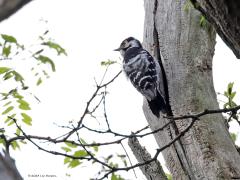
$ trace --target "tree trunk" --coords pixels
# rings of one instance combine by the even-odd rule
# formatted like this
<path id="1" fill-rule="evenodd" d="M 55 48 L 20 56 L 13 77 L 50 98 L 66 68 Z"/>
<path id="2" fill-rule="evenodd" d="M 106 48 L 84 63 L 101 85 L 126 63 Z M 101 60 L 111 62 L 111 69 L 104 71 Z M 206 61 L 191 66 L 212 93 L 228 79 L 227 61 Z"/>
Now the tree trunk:
<path id="1" fill-rule="evenodd" d="M 33 0 L 0 0 L 0 21 L 2 21 L 6 19 L 16 12 L 23 7 L 23 6 L 32 1 Z"/>
<path id="2" fill-rule="evenodd" d="M 211 22 L 217 32 L 225 43 L 226 43 L 236 56 L 238 58 L 240 58 L 240 1 L 238 0 L 191 0 L 195 8 L 202 12 L 209 22 Z"/>
<path id="3" fill-rule="evenodd" d="M 23 180 L 16 167 L 15 164 L 14 160 L 7 154 L 4 155 L 6 156 L 4 156 L 0 154 L 0 179 L 3 180 Z"/>
<path id="4" fill-rule="evenodd" d="M 147 180 L 167 180 L 167 176 L 165 174 L 159 161 L 158 160 L 154 161 L 145 165 L 139 167 L 145 176 Z M 129 138 L 128 143 L 129 146 L 134 154 L 134 155 L 138 161 L 139 162 L 141 163 L 146 162 L 152 159 L 151 155 L 149 154 L 145 148 L 146 147 L 141 146 L 141 145 L 136 137 L 132 137 L 134 138 Z"/>
<path id="5" fill-rule="evenodd" d="M 203 27 L 199 25 L 201 14 L 194 9 L 184 10 L 185 0 L 159 0 L 151 1 L 145 0 L 145 14 L 144 43 L 145 47 L 157 58 L 161 57 L 167 78 L 169 100 L 174 117 L 190 113 L 196 113 L 205 109 L 219 109 L 213 84 L 212 71 L 212 59 L 214 54 L 215 38 L 215 32 L 211 26 Z M 228 131 L 225 126 L 223 118 L 221 114 L 203 116 L 178 142 L 165 150 L 163 154 L 168 167 L 171 172 L 174 179 L 193 179 L 228 179 L 240 177 L 240 157 L 231 139 Z M 158 119 L 152 115 L 146 102 L 144 102 L 143 109 L 152 130 L 159 128 L 167 121 L 165 117 Z M 169 134 L 169 129 L 155 134 L 155 138 L 160 148 L 171 140 Z M 190 120 L 186 119 L 176 122 L 179 132 L 187 127 Z"/>

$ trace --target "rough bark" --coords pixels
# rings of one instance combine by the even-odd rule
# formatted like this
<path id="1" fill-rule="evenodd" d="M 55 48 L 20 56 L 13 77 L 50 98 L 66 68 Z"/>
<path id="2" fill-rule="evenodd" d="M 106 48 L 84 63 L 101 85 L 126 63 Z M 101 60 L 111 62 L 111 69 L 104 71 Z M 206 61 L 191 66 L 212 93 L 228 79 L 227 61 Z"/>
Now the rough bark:
<path id="1" fill-rule="evenodd" d="M 4 20 L 5 19 L 6 19 L 16 12 L 25 5 L 31 1 L 33 0 L 0 0 L 0 22 Z"/>
<path id="2" fill-rule="evenodd" d="M 191 0 L 195 8 L 202 12 L 202 13 L 207 19 L 214 27 L 219 35 L 223 40 L 226 43 L 236 56 L 238 58 L 240 58 L 240 1 L 238 0 Z"/>
<path id="3" fill-rule="evenodd" d="M 148 180 L 167 180 L 167 178 L 165 174 L 159 161 L 157 160 L 155 161 L 140 167 L 141 170 L 147 179 Z M 151 155 L 150 155 L 144 147 L 142 147 L 137 138 L 130 138 L 128 142 L 129 146 L 134 154 L 134 155 L 138 161 L 138 162 L 142 163 L 148 161 L 152 159 Z"/>
<path id="4" fill-rule="evenodd" d="M 199 23 L 201 14 L 194 9 L 184 10 L 185 1 L 169 0 L 159 0 L 151 1 L 145 0 L 145 14 L 144 43 L 145 47 L 157 58 L 161 56 L 164 60 L 163 64 L 166 74 L 168 82 L 168 92 L 170 105 L 174 116 L 179 116 L 184 114 L 198 112 L 207 109 L 219 109 L 218 105 L 212 79 L 212 60 L 214 52 L 215 40 L 215 33 L 211 25 L 206 28 L 200 27 Z M 224 124 L 224 120 L 221 114 L 205 116 L 195 124 L 193 128 L 182 137 L 179 141 L 163 152 L 167 165 L 173 176 L 173 179 L 228 179 L 240 177 L 240 157 L 228 132 Z M 151 114 L 146 102 L 144 101 L 143 110 L 152 130 L 154 130 L 166 123 L 166 119 L 162 118 L 158 119 Z M 166 131 L 155 134 L 155 138 L 160 148 L 169 142 L 171 138 L 168 133 L 175 135 L 173 131 L 166 130 Z M 188 124 L 190 120 L 186 120 L 177 122 L 179 132 L 183 130 Z"/>
<path id="5" fill-rule="evenodd" d="M 22 178 L 17 169 L 15 165 L 15 163 L 13 159 L 6 154 L 5 156 L 4 156 L 0 154 L 0 179 L 3 180 L 22 180 Z"/>

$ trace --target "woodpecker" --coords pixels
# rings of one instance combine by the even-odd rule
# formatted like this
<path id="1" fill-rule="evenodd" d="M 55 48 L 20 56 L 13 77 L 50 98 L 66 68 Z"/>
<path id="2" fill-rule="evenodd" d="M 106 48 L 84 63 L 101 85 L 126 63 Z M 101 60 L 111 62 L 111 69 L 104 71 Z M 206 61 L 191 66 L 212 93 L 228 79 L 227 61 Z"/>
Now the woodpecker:
<path id="1" fill-rule="evenodd" d="M 160 66 L 158 62 L 152 57 L 148 51 L 143 48 L 139 40 L 132 37 L 130 37 L 122 41 L 119 48 L 115 49 L 115 51 L 119 51 L 123 58 L 123 70 L 128 78 L 133 85 L 147 100 L 150 108 L 153 114 L 158 117 L 160 112 L 166 113 L 166 103 L 162 93 L 161 93 L 159 84 L 161 76 L 162 76 Z"/>

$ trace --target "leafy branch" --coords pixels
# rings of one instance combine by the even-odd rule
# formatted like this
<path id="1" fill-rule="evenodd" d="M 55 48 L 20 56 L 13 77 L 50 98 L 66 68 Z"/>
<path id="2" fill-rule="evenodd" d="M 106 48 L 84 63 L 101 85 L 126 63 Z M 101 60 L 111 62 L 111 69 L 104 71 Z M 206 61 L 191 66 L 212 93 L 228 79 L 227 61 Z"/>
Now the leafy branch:
<path id="1" fill-rule="evenodd" d="M 32 45 L 24 45 L 17 40 L 17 38 L 11 35 L 3 34 L 0 35 L 0 49 L 2 52 L 0 56 L 0 60 L 8 60 L 8 64 L 0 65 L 0 82 L 2 86 L 0 94 L 0 104 L 2 108 L 1 113 L 1 117 L 3 120 L 1 126 L 5 131 L 0 133 L 2 137 L 4 136 L 6 137 L 11 136 L 14 122 L 11 118 L 16 118 L 22 127 L 23 125 L 32 126 L 32 120 L 30 112 L 31 106 L 29 102 L 31 98 L 39 100 L 36 96 L 32 94 L 31 88 L 35 87 L 29 83 L 29 77 L 22 72 L 16 65 L 14 64 L 18 62 L 23 64 L 26 63 L 31 66 L 29 69 L 25 68 L 24 71 L 30 71 L 37 80 L 35 85 L 38 86 L 42 83 L 44 79 L 50 77 L 49 72 L 51 71 L 54 72 L 56 70 L 54 61 L 49 57 L 45 55 L 45 51 L 55 50 L 57 52 L 57 56 L 62 55 L 67 55 L 64 48 L 63 48 L 58 44 L 52 41 L 47 35 L 49 31 L 48 30 L 39 36 L 37 44 Z M 11 141 L 9 144 L 13 149 L 21 148 L 17 141 Z M 0 144 L 4 145 L 9 150 L 8 144 L 4 142 L 1 138 Z M 20 135 L 19 127 L 15 129 L 15 134 Z M 19 142 L 25 143 L 23 140 Z M 49 69 L 49 64 L 50 66 L 50 70 Z"/>
<path id="2" fill-rule="evenodd" d="M 160 153 L 164 150 L 169 147 L 183 136 L 191 129 L 196 121 L 201 120 L 201 117 L 207 115 L 220 113 L 239 112 L 240 106 L 230 107 L 232 108 L 214 109 L 207 109 L 201 112 L 194 114 L 189 114 L 180 116 L 166 117 L 163 118 L 169 119 L 168 123 L 157 129 L 153 131 L 142 133 L 149 128 L 147 126 L 138 131 L 134 133 L 128 134 L 123 134 L 116 132 L 112 131 L 109 123 L 105 106 L 106 101 L 106 88 L 120 75 L 121 71 L 110 80 L 108 82 L 97 85 L 95 90 L 90 98 L 87 103 L 84 111 L 80 119 L 77 123 L 76 126 L 72 125 L 72 129 L 65 135 L 58 138 L 45 137 L 32 135 L 27 135 L 23 129 L 18 124 L 16 119 L 12 117 L 8 117 L 13 120 L 17 127 L 21 132 L 22 135 L 19 135 L 13 138 L 9 139 L 2 137 L 4 139 L 5 143 L 9 145 L 12 142 L 18 140 L 28 140 L 35 146 L 39 149 L 48 153 L 55 155 L 59 155 L 65 157 L 64 163 L 68 163 L 71 168 L 75 167 L 81 164 L 83 160 L 91 161 L 100 165 L 104 167 L 104 171 L 105 173 L 101 176 L 96 179 L 103 179 L 109 176 L 109 175 L 116 176 L 115 172 L 122 171 L 128 171 L 137 167 L 140 167 L 156 161 Z M 171 124 L 176 121 L 186 120 L 184 119 L 190 119 L 188 126 L 185 129 L 181 131 L 166 144 L 157 150 L 153 158 L 147 160 L 143 162 L 138 163 L 123 167 L 118 167 L 113 164 L 107 162 L 109 161 L 101 160 L 96 154 L 98 151 L 98 147 L 103 146 L 107 146 L 117 144 L 121 144 L 125 140 L 133 138 L 142 137 L 148 136 L 163 130 Z M 107 125 L 107 129 L 103 131 L 91 128 L 85 125 L 83 121 L 87 114 L 94 113 L 99 107 L 102 102 L 103 108 L 103 113 L 105 121 Z M 121 137 L 116 140 L 109 142 L 99 142 L 87 143 L 83 140 L 79 134 L 84 129 L 88 131 L 93 132 L 99 134 L 111 134 L 115 137 Z M 65 152 L 65 153 L 58 151 L 51 151 L 47 149 L 42 147 L 37 143 L 33 140 L 42 140 L 56 144 L 66 143 L 67 147 L 62 148 Z M 94 107 L 94 111 L 90 111 L 89 108 L 93 101 L 99 94 L 100 90 L 103 90 L 101 94 L 102 97 L 99 103 Z M 70 140 L 70 137 L 75 134 L 78 140 Z M 77 150 L 72 154 L 68 154 L 72 152 L 72 148 Z"/>

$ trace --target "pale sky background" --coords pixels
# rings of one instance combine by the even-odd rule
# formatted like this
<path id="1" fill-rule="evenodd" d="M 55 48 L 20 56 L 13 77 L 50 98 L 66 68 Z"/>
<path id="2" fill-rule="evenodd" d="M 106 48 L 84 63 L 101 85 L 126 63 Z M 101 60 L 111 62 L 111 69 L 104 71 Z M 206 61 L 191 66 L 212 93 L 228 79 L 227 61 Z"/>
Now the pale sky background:
<path id="1" fill-rule="evenodd" d="M 28 133 L 36 135 L 49 136 L 56 136 L 62 133 L 54 123 L 60 125 L 64 125 L 71 120 L 78 120 L 81 114 L 86 101 L 88 100 L 94 90 L 94 77 L 99 80 L 105 69 L 99 65 L 101 61 L 109 59 L 119 61 L 120 55 L 112 50 L 117 47 L 123 39 L 129 36 L 133 36 L 142 41 L 144 13 L 143 1 L 135 0 L 101 0 L 83 1 L 73 0 L 69 1 L 65 0 L 35 0 L 7 20 L 0 24 L 0 33 L 13 35 L 17 38 L 19 42 L 27 43 L 36 41 L 38 35 L 44 31 L 44 27 L 48 28 L 52 37 L 67 50 L 68 56 L 56 59 L 56 73 L 52 74 L 50 79 L 43 82 L 40 87 L 32 89 L 34 94 L 41 100 L 41 103 L 33 102 L 31 114 L 33 121 L 33 126 L 26 129 Z M 110 124 L 114 130 L 126 133 L 140 129 L 146 125 L 146 121 L 143 115 L 142 108 L 142 97 L 135 90 L 122 74 L 109 89 L 110 93 L 107 97 L 107 108 Z M 18 168 L 25 179 L 30 180 L 35 180 L 40 178 L 29 178 L 28 174 L 49 174 L 55 175 L 58 177 L 49 179 L 59 179 L 84 180 L 94 176 L 94 169 L 90 166 L 78 167 L 72 170 L 63 165 L 63 157 L 50 155 L 40 151 L 29 143 L 27 146 L 22 146 L 20 151 L 13 153 Z M 229 49 L 218 39 L 214 59 L 214 68 L 213 66 L 215 88 L 217 92 L 222 92 L 226 89 L 228 82 L 235 82 L 234 89 L 238 91 L 237 99 L 239 103 L 240 86 L 239 75 L 240 63 Z M 148 147 L 151 154 L 154 154 L 157 147 L 152 137 L 147 137 L 142 140 L 143 144 Z M 107 74 L 107 78 L 110 78 L 122 68 L 118 64 L 113 66 L 112 70 Z M 25 73 L 27 66 L 24 62 L 17 65 L 15 69 Z M 105 149 L 102 151 L 111 153 L 116 149 L 121 149 L 118 147 Z M 125 177 L 131 179 L 135 179 L 131 170 Z M 236 127 L 239 129 L 238 124 L 233 124 L 230 130 L 235 131 Z M 141 173 L 137 172 L 138 179 L 144 179 Z M 38 20 L 41 19 L 48 20 L 47 25 Z M 89 123 L 98 124 L 98 122 L 89 119 Z M 89 137 L 89 142 L 99 137 Z M 66 173 L 71 174 L 71 177 L 66 176 Z"/>

